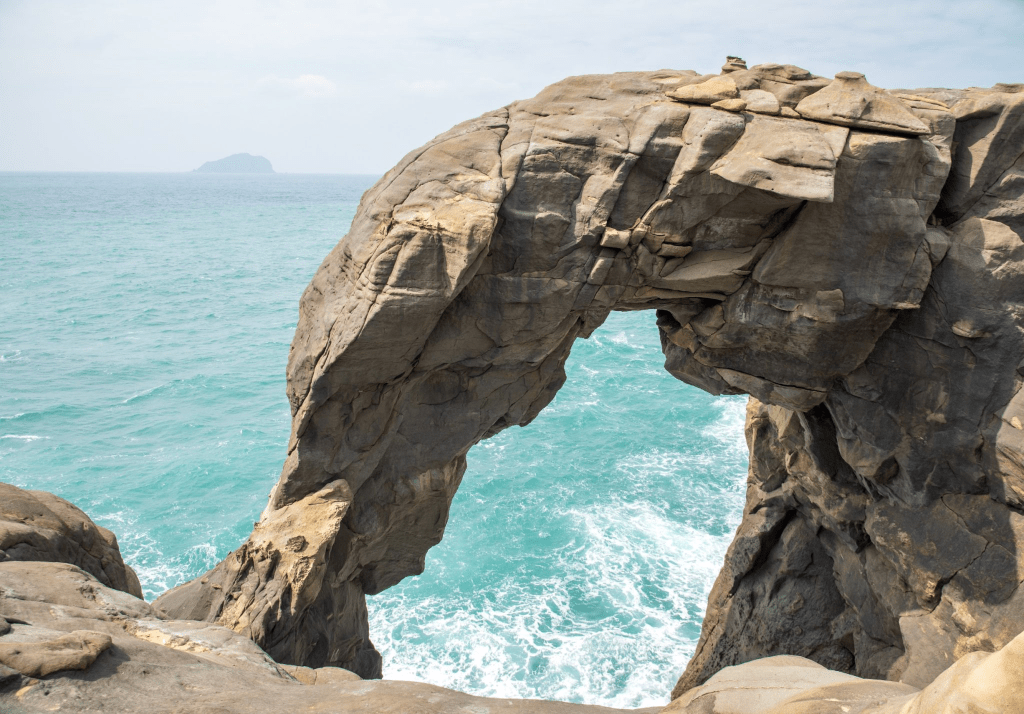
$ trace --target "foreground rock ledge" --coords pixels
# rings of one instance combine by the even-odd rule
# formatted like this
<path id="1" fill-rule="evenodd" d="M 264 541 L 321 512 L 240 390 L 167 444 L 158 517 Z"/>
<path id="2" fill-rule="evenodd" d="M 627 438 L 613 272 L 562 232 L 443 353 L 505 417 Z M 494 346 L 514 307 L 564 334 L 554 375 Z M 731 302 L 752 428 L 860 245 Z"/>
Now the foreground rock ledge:
<path id="1" fill-rule="evenodd" d="M 673 693 L 678 697 L 725 667 L 779 653 L 803 656 L 835 670 L 923 686 L 968 653 L 999 650 L 1024 629 L 1021 547 L 1024 543 L 1024 363 L 1024 242 L 1024 95 L 1019 84 L 990 89 L 883 91 L 854 71 L 826 79 L 787 64 L 743 68 L 731 60 L 724 75 L 661 71 L 570 78 L 522 101 L 458 126 L 410 154 L 364 195 L 350 232 L 327 257 L 304 294 L 287 370 L 293 422 L 287 461 L 251 540 L 207 574 L 162 596 L 156 604 L 176 618 L 216 622 L 251 638 L 281 663 L 348 668 L 366 677 L 380 676 L 380 660 L 369 639 L 364 598 L 422 570 L 426 551 L 439 541 L 472 445 L 511 425 L 526 425 L 548 404 L 565 379 L 563 364 L 575 339 L 589 336 L 612 310 L 656 309 L 668 372 L 709 392 L 752 395 L 747 427 L 752 454 L 746 513 L 711 597 L 698 650 Z"/>
<path id="2" fill-rule="evenodd" d="M 442 714 L 500 712 L 523 714 L 625 714 L 623 710 L 547 701 L 484 698 L 413 682 L 365 681 L 345 669 L 279 665 L 250 640 L 218 624 L 172 619 L 137 597 L 108 587 L 75 565 L 60 562 L 10 561 L 0 563 L 0 711 L 11 714 L 52 711 L 199 714 L 282 714 L 300 711 L 348 713 Z M 847 714 L 870 711 L 876 714 L 927 714 L 968 711 L 1013 712 L 1024 710 L 1024 693 L 1018 683 L 1024 659 L 1024 633 L 996 654 L 976 652 L 964 657 L 921 692 L 909 685 L 861 678 L 833 671 L 802 657 L 774 656 L 724 669 L 665 708 L 634 710 L 636 714 L 672 714 Z"/>

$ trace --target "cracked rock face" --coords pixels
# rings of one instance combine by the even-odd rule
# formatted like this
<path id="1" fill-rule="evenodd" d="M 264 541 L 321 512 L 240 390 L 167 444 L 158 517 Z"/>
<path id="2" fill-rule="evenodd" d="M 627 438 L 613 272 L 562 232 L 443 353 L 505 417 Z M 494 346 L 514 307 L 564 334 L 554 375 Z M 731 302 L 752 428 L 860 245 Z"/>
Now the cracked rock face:
<path id="1" fill-rule="evenodd" d="M 348 668 L 365 677 L 380 676 L 380 660 L 370 642 L 363 599 L 423 570 L 425 552 L 440 540 L 471 446 L 509 426 L 529 424 L 564 382 L 563 364 L 575 339 L 588 337 L 612 310 L 656 310 L 668 372 L 713 394 L 751 394 L 747 425 L 751 462 L 746 513 L 711 596 L 700 644 L 674 693 L 679 696 L 725 667 L 770 655 L 802 655 L 835 670 L 923 685 L 970 651 L 995 651 L 1024 629 L 1018 584 L 1024 576 L 1018 544 L 1024 545 L 1024 362 L 1024 94 L 1009 85 L 990 89 L 883 91 L 855 72 L 822 79 L 796 66 L 728 64 L 723 76 L 667 71 L 569 78 L 531 98 L 459 125 L 409 155 L 364 195 L 350 232 L 325 259 L 303 296 L 287 371 L 293 432 L 283 472 L 252 538 L 212 571 L 157 600 L 172 617 L 213 621 L 250 636 L 280 663 Z"/>

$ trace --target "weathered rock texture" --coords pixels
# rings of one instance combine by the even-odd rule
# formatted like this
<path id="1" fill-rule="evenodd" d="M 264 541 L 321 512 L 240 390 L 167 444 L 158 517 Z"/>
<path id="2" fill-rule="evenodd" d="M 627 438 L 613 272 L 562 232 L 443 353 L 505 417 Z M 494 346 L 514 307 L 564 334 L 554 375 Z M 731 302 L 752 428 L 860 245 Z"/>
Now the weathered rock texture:
<path id="1" fill-rule="evenodd" d="M 80 567 L 106 585 L 142 598 L 140 583 L 134 571 L 124 563 L 114 533 L 97 525 L 83 512 L 67 501 L 44 491 L 28 491 L 0 482 L 0 561 L 44 561 L 68 563 Z"/>
<path id="2" fill-rule="evenodd" d="M 970 651 L 995 651 L 1024 629 L 1021 548 L 1024 543 L 1024 333 L 1024 95 L 1016 85 L 991 89 L 883 91 L 853 72 L 826 79 L 789 65 L 744 66 L 731 59 L 723 76 L 667 71 L 570 78 L 529 99 L 458 126 L 409 155 L 364 195 L 350 232 L 327 257 L 304 294 L 287 372 L 294 425 L 284 470 L 253 537 L 214 570 L 157 600 L 174 617 L 213 621 L 250 636 L 278 661 L 314 667 L 332 665 L 379 677 L 381 668 L 367 631 L 364 598 L 422 570 L 426 551 L 439 541 L 471 446 L 509 426 L 529 424 L 566 379 L 562 367 L 575 339 L 589 336 L 611 310 L 655 309 L 669 373 L 711 392 L 752 395 L 747 427 L 752 457 L 746 513 L 711 597 L 699 648 L 674 693 L 678 696 L 725 667 L 768 655 L 802 655 L 835 670 L 923 685 Z"/>

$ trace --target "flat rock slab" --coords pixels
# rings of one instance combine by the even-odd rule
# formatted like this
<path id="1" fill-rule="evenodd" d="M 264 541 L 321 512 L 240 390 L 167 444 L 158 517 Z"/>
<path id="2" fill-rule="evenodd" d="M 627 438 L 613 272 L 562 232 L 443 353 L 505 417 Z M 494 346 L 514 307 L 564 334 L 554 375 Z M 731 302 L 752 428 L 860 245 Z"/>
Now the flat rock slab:
<path id="1" fill-rule="evenodd" d="M 112 644 L 110 635 L 92 631 L 76 631 L 66 634 L 23 625 L 15 625 L 9 633 L 0 639 L 0 663 L 28 677 L 41 677 L 64 670 L 85 670 Z"/>

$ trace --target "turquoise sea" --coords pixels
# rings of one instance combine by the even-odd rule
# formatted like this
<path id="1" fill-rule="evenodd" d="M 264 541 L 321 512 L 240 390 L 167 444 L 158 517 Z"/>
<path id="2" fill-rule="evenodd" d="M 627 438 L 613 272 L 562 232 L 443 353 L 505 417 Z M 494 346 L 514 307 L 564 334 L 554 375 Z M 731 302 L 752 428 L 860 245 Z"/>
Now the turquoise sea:
<path id="1" fill-rule="evenodd" d="M 0 481 L 50 491 L 70 500 L 117 534 L 126 559 L 138 572 L 148 599 L 206 570 L 245 540 L 281 469 L 289 430 L 284 371 L 301 292 L 327 252 L 347 230 L 361 194 L 376 177 L 331 175 L 93 174 L 0 174 Z M 384 657 L 385 678 L 425 681 L 482 695 L 561 699 L 625 707 L 661 704 L 695 648 L 706 599 L 741 513 L 747 457 L 742 434 L 744 398 L 712 398 L 665 373 L 653 312 L 613 314 L 589 340 L 578 342 L 567 365 L 568 381 L 554 401 L 529 427 L 510 429 L 473 449 L 443 542 L 430 551 L 425 573 L 369 599 L 372 638 Z"/>

